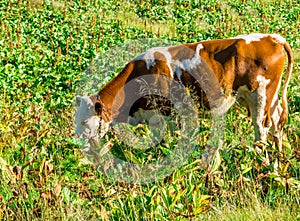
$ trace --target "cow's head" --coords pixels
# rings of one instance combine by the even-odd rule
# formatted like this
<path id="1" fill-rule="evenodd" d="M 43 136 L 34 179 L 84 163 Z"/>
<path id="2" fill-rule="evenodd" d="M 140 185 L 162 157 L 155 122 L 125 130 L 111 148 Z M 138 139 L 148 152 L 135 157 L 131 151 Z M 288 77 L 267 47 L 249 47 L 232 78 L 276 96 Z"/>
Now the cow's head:
<path id="1" fill-rule="evenodd" d="M 88 96 L 76 97 L 76 102 L 79 107 L 78 108 L 76 114 L 76 125 L 75 136 L 83 139 L 102 138 L 109 128 L 109 123 L 106 121 L 108 120 L 106 115 L 104 106 L 102 102 L 98 100 L 96 96 L 92 95 L 93 96 Z"/>

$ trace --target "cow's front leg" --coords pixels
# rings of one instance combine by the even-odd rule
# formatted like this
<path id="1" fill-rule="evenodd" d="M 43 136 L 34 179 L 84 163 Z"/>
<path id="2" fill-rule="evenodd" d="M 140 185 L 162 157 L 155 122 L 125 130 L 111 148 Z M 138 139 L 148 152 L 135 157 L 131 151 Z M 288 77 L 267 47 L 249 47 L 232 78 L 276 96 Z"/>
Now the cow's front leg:
<path id="1" fill-rule="evenodd" d="M 225 115 L 229 108 L 233 105 L 236 100 L 237 99 L 233 96 L 222 96 L 221 98 L 216 101 L 215 100 L 216 107 L 211 109 L 212 119 L 212 123 L 209 137 L 203 154 L 202 155 L 202 167 L 206 169 L 209 166 L 215 155 L 223 145 L 225 121 Z"/>

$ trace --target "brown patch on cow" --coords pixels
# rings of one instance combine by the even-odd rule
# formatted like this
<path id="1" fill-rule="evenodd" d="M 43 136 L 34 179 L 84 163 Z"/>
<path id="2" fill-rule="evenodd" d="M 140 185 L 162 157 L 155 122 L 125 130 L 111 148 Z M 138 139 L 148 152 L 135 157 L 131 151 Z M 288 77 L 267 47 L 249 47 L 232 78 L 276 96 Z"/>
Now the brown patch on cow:
<path id="1" fill-rule="evenodd" d="M 237 55 L 237 50 L 236 46 L 237 42 L 236 40 L 234 43 L 227 47 L 227 48 L 216 53 L 215 52 L 214 59 L 217 61 L 221 63 L 224 68 L 226 62 L 227 62 L 231 59 Z"/>
<path id="2" fill-rule="evenodd" d="M 110 112 L 110 110 L 104 105 L 102 101 L 98 95 L 91 95 L 90 98 L 94 105 L 94 108 L 96 115 L 97 116 L 104 120 L 106 122 L 107 122 L 111 121 Z"/>
<path id="3" fill-rule="evenodd" d="M 102 103 L 99 99 L 98 101 L 98 97 L 94 95 L 90 96 L 90 98 L 94 106 L 94 109 L 96 113 L 96 116 L 101 117 L 103 104 Z"/>
<path id="4" fill-rule="evenodd" d="M 234 67 L 235 67 L 234 61 L 236 53 L 236 49 L 235 46 L 238 41 L 237 39 L 227 39 L 225 40 L 216 40 L 206 41 L 202 43 L 204 48 L 200 52 L 201 57 L 202 61 L 207 63 L 212 70 L 216 77 L 219 81 L 220 86 L 230 93 L 232 92 L 232 87 L 235 77 L 234 73 L 235 71 Z M 221 56 L 225 56 L 226 54 L 227 58 L 221 58 Z"/>
<path id="5" fill-rule="evenodd" d="M 196 101 L 198 105 L 198 108 L 206 107 L 206 108 L 210 109 L 210 105 L 209 100 L 207 96 L 203 90 L 199 82 L 189 73 L 187 71 L 181 70 L 182 74 L 181 81 L 184 86 L 189 89 L 193 97 Z"/>
<path id="6" fill-rule="evenodd" d="M 168 62 L 167 61 L 167 60 L 164 54 L 158 51 L 157 50 L 154 54 L 154 58 L 155 62 L 160 61 Z"/>
<path id="7" fill-rule="evenodd" d="M 163 54 L 159 52 L 155 52 L 154 55 L 154 64 L 150 69 L 150 74 L 161 76 L 165 76 L 169 78 L 172 78 L 171 71 L 168 65 L 167 64 L 168 61 L 167 60 Z"/>

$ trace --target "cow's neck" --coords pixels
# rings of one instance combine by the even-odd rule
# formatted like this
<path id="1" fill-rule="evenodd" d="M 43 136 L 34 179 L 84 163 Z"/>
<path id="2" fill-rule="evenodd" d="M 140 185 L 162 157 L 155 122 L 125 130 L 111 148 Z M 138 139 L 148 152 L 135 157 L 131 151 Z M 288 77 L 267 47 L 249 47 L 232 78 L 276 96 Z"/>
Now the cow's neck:
<path id="1" fill-rule="evenodd" d="M 125 84 L 126 84 L 127 80 L 132 72 L 132 68 L 133 64 L 129 63 L 119 74 L 101 89 L 98 94 L 104 106 L 108 111 L 110 120 L 114 119 L 113 118 L 111 111 L 113 105 L 115 106 L 120 106 L 122 105 L 122 101 L 118 101 L 116 98 L 117 94 L 118 96 L 119 91 L 123 89 Z M 114 118 L 116 114 L 117 114 L 115 109 L 114 112 Z"/>

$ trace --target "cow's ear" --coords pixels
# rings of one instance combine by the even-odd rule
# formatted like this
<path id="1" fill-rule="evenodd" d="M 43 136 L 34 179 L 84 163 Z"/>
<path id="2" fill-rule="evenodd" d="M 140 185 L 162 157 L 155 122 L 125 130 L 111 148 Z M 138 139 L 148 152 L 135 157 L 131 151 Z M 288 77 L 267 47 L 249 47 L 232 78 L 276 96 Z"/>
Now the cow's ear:
<path id="1" fill-rule="evenodd" d="M 80 96 L 76 96 L 76 102 L 77 106 L 80 106 L 81 101 L 81 97 Z"/>
<path id="2" fill-rule="evenodd" d="M 101 116 L 102 109 L 103 107 L 102 108 L 102 103 L 100 101 L 96 101 L 95 104 L 95 111 L 97 116 Z"/>

